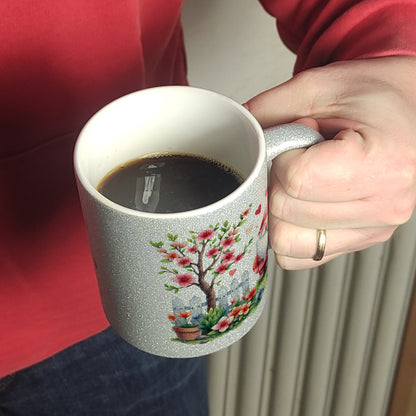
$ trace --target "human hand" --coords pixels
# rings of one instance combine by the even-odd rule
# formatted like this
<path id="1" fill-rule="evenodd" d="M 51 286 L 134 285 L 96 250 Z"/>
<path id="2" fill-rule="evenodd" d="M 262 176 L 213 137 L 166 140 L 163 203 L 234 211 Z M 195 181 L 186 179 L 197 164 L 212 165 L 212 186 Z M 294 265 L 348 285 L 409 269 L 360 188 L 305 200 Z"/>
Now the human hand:
<path id="1" fill-rule="evenodd" d="M 300 73 L 287 82 L 252 98 L 245 105 L 264 128 L 287 122 L 299 122 L 319 130 L 327 140 L 308 149 L 292 150 L 281 155 L 273 161 L 270 177 L 269 200 L 269 239 L 278 264 L 285 269 L 301 269 L 315 267 L 343 254 L 364 249 L 389 239 L 397 227 L 409 219 L 416 203 L 416 57 L 398 56 L 335 63 Z M 313 261 L 317 245 L 317 229 L 327 229 L 325 255 L 321 261 Z"/>

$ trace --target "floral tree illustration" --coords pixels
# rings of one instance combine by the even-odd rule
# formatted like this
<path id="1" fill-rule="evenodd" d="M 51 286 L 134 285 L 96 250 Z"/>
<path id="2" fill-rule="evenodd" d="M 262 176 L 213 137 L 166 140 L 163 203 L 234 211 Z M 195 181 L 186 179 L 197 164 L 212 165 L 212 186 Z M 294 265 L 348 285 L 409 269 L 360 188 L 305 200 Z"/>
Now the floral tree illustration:
<path id="1" fill-rule="evenodd" d="M 216 296 L 215 287 L 220 286 L 224 278 L 232 278 L 236 271 L 236 264 L 244 258 L 250 245 L 253 241 L 253 237 L 241 247 L 241 228 L 244 224 L 250 211 L 251 204 L 248 209 L 239 215 L 239 222 L 232 224 L 228 221 L 213 225 L 201 231 L 189 231 L 189 236 L 182 241 L 177 240 L 179 235 L 167 234 L 168 242 L 149 242 L 162 256 L 159 275 L 170 275 L 171 284 L 165 284 L 165 289 L 176 294 L 180 291 L 193 287 L 199 288 L 206 297 L 207 311 L 216 310 Z"/>

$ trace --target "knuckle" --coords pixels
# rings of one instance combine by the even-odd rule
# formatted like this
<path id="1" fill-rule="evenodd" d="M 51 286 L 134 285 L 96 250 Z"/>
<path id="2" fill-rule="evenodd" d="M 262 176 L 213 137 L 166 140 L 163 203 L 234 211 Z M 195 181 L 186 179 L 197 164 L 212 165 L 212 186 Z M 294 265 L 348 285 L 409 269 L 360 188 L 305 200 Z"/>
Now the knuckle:
<path id="1" fill-rule="evenodd" d="M 376 243 L 383 243 L 390 239 L 392 236 L 394 232 L 397 227 L 389 227 L 387 228 L 381 232 L 379 234 L 376 238 Z"/>
<path id="2" fill-rule="evenodd" d="M 412 162 L 402 157 L 400 161 L 395 161 L 389 168 L 388 172 L 390 176 L 388 178 L 385 174 L 383 178 L 383 191 L 379 191 L 378 195 L 375 200 L 380 209 L 377 212 L 376 216 L 381 225 L 390 226 L 394 225 L 397 226 L 406 223 L 411 217 L 414 211 L 416 203 L 416 161 Z M 379 203 L 384 200 L 383 206 Z"/>
<path id="3" fill-rule="evenodd" d="M 320 67 L 322 68 L 311 68 L 300 72 L 293 77 L 294 81 L 298 83 L 298 87 L 300 91 L 306 91 L 309 93 L 304 96 L 304 104 L 308 115 L 309 114 L 315 114 L 320 112 L 326 105 L 327 100 L 324 95 L 325 88 L 321 88 L 324 83 L 327 84 L 328 82 L 327 69 Z"/>
<path id="4" fill-rule="evenodd" d="M 302 177 L 303 176 L 298 173 L 303 170 L 298 168 L 292 167 L 287 170 L 286 190 L 287 194 L 297 199 L 302 197 L 303 189 L 304 181 L 303 183 Z"/>
<path id="5" fill-rule="evenodd" d="M 306 167 L 305 168 L 299 163 L 294 163 L 288 166 L 280 175 L 279 187 L 275 187 L 271 194 L 272 206 L 277 212 L 281 214 L 285 213 L 287 208 L 288 208 L 287 203 L 290 198 L 301 199 L 304 189 L 304 179 L 308 171 Z"/>
<path id="6" fill-rule="evenodd" d="M 282 191 L 280 190 L 273 190 L 270 194 L 269 200 L 269 204 L 270 214 L 277 218 L 282 218 L 285 216 L 286 206 L 285 201 L 285 197 Z"/>
<path id="7" fill-rule="evenodd" d="M 292 270 L 291 263 L 287 257 L 281 255 L 277 255 L 276 253 L 275 258 L 276 262 L 278 266 L 284 270 Z"/>
<path id="8" fill-rule="evenodd" d="M 394 173 L 392 186 L 396 186 L 395 198 L 392 198 L 392 202 L 390 208 L 387 212 L 389 216 L 390 224 L 401 225 L 408 221 L 412 215 L 415 207 L 416 201 L 416 155 L 412 156 L 409 151 L 407 157 L 401 156 L 399 161 L 395 161 L 393 171 Z"/>
<path id="9" fill-rule="evenodd" d="M 322 73 L 325 71 L 321 68 L 312 68 L 296 73 L 293 78 L 299 85 L 299 86 L 303 86 L 306 90 L 311 91 L 319 91 L 318 85 L 321 85 Z"/>
<path id="10" fill-rule="evenodd" d="M 386 209 L 383 209 L 380 215 L 381 223 L 387 226 L 391 226 L 392 225 L 397 226 L 401 225 L 405 223 L 410 219 L 412 215 L 414 210 L 415 204 L 412 198 L 396 198 L 392 204 Z"/>
<path id="11" fill-rule="evenodd" d="M 368 228 L 360 230 L 356 230 L 359 235 L 360 246 L 355 247 L 351 250 L 347 250 L 347 252 L 359 251 L 359 250 L 367 248 L 377 244 L 383 243 L 390 239 L 394 232 L 397 226 L 388 226 L 386 227 Z"/>
<path id="12" fill-rule="evenodd" d="M 411 201 L 401 201 L 400 203 L 394 204 L 390 223 L 396 225 L 400 225 L 405 223 L 409 220 L 412 215 L 414 207 L 415 206 L 409 202 Z"/>
<path id="13" fill-rule="evenodd" d="M 280 255 L 289 256 L 292 254 L 291 241 L 288 237 L 287 231 L 285 225 L 283 221 L 276 220 L 271 223 L 270 228 L 269 234 L 270 244 L 272 249 L 276 255 Z"/>

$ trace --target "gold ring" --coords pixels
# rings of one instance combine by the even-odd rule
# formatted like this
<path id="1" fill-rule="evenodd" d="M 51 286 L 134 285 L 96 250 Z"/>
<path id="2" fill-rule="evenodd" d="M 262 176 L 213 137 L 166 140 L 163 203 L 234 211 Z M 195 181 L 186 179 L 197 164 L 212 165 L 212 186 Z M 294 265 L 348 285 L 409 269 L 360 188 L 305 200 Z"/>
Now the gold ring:
<path id="1" fill-rule="evenodd" d="M 319 261 L 323 258 L 326 246 L 326 231 L 323 229 L 318 229 L 317 232 L 317 246 L 315 255 L 313 256 L 313 260 L 315 261 Z"/>

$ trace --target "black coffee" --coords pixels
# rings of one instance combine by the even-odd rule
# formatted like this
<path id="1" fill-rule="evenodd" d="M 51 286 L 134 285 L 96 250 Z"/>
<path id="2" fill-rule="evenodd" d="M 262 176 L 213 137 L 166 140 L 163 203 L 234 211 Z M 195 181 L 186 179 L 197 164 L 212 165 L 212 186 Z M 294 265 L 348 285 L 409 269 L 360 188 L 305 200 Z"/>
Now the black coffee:
<path id="1" fill-rule="evenodd" d="M 206 158 L 183 154 L 165 154 L 152 157 L 138 159 L 123 165 L 108 174 L 97 187 L 98 191 L 112 201 L 129 208 L 141 211 L 160 213 L 168 213 L 181 212 L 199 208 L 218 201 L 232 192 L 242 183 L 243 179 L 239 174 L 232 169 L 218 162 Z"/>

